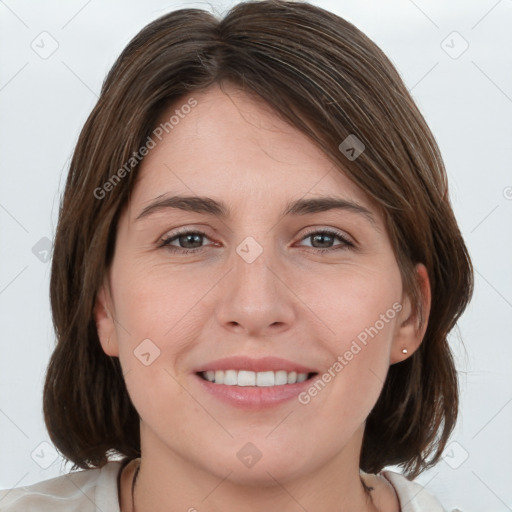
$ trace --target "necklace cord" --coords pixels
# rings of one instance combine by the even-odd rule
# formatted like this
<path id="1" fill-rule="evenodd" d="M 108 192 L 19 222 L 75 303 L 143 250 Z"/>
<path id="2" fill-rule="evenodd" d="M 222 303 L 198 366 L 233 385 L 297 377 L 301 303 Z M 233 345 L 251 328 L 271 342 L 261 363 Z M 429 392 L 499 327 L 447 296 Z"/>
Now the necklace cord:
<path id="1" fill-rule="evenodd" d="M 136 470 L 135 471 L 132 483 L 131 491 L 132 505 L 132 512 L 135 512 L 134 496 L 134 492 L 136 480 L 140 469 L 140 461 L 138 466 Z"/>

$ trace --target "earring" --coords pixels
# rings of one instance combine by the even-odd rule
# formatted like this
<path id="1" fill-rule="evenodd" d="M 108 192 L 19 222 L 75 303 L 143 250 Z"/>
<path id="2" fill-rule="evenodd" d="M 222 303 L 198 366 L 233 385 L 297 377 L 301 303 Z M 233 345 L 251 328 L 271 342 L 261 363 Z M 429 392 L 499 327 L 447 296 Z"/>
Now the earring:
<path id="1" fill-rule="evenodd" d="M 408 353 L 408 349 L 407 348 L 403 348 L 402 351 L 403 354 L 407 354 Z"/>

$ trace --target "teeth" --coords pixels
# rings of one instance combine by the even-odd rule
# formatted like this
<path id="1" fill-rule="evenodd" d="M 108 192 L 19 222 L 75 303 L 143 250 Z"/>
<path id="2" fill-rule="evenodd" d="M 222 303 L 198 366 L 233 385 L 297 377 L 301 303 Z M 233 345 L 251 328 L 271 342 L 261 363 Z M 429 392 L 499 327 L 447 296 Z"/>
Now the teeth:
<path id="1" fill-rule="evenodd" d="M 247 371 L 241 371 L 237 372 L 236 370 L 232 370 L 237 377 L 236 381 L 236 385 L 243 386 L 256 386 L 256 376 L 255 372 Z M 222 381 L 215 381 L 218 383 L 222 383 Z M 225 380 L 224 383 L 225 385 Z"/>
<path id="2" fill-rule="evenodd" d="M 224 372 L 224 383 L 227 385 L 237 385 L 238 381 L 238 379 L 237 372 L 233 370 L 228 370 Z M 217 379 L 217 371 L 216 373 L 216 381 Z"/>
<path id="3" fill-rule="evenodd" d="M 267 387 L 280 385 L 300 383 L 306 380 L 308 376 L 308 373 L 287 372 L 283 370 L 272 372 L 274 371 L 257 372 L 242 370 L 221 370 L 213 371 L 208 371 L 200 373 L 207 380 L 214 383 L 227 385 Z"/>
<path id="4" fill-rule="evenodd" d="M 274 381 L 274 385 L 280 385 L 287 384 L 288 382 L 288 375 L 286 371 L 276 371 L 275 374 Z"/>
<path id="5" fill-rule="evenodd" d="M 260 372 L 256 373 L 256 385 L 260 387 L 269 386 L 274 386 L 275 382 L 275 375 L 273 371 L 269 371 L 265 372 Z"/>

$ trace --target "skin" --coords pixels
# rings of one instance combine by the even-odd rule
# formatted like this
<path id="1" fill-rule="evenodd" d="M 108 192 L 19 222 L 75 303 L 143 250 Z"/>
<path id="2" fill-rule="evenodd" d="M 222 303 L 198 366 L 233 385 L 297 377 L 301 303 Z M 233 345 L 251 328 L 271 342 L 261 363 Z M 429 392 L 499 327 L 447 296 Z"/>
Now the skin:
<path id="1" fill-rule="evenodd" d="M 392 488 L 383 477 L 364 475 L 366 482 L 374 487 L 369 500 L 360 481 L 359 463 L 365 420 L 378 398 L 390 365 L 408 358 L 420 345 L 426 328 L 413 313 L 383 220 L 366 194 L 343 175 L 306 136 L 276 116 L 263 103 L 231 85 L 215 86 L 193 94 L 198 103 L 143 159 L 131 200 L 119 219 L 114 259 L 98 296 L 94 315 L 104 353 L 120 358 L 128 391 L 141 420 L 141 466 L 134 495 L 137 511 L 219 511 L 231 510 L 279 512 L 398 511 L 400 506 Z M 403 307 L 307 406 L 294 399 L 265 411 L 244 411 L 205 395 L 191 371 L 197 366 L 222 357 L 241 355 L 257 358 L 271 354 L 326 371 L 366 327 L 372 326 L 397 301 Z M 165 208 L 136 221 L 141 211 L 162 193 L 207 196 L 226 203 L 233 215 L 224 219 L 212 215 Z M 280 214 L 290 200 L 327 196 L 341 197 L 363 206 L 373 214 L 374 222 L 351 210 L 335 210 L 285 217 Z M 129 464 L 122 475 L 120 499 L 121 511 L 131 511 L 131 483 L 136 464 Z M 239 256 L 235 248 L 250 235 L 264 250 L 251 264 Z M 147 367 L 133 353 L 142 340 L 149 338 L 161 354 Z M 197 239 L 175 238 L 172 245 L 182 253 L 158 246 L 163 239 L 175 234 L 178 227 L 206 233 Z M 249 469 L 235 455 L 249 441 L 263 454 L 260 460 Z M 416 266 L 422 287 L 424 314 L 428 321 L 430 293 L 425 267 Z M 342 233 L 355 247 L 334 236 L 323 242 L 310 235 L 323 228 Z M 161 116 L 163 121 L 187 101 L 186 97 Z M 202 247 L 199 252 L 184 254 L 184 249 Z"/>

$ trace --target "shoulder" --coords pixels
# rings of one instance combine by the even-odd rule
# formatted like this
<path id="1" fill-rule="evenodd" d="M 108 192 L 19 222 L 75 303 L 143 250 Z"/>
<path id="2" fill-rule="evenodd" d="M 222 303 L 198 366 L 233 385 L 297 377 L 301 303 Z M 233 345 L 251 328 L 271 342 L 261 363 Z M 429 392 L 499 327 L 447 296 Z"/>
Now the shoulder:
<path id="1" fill-rule="evenodd" d="M 84 470 L 69 473 L 52 479 L 42 481 L 31 485 L 9 489 L 0 490 L 0 511 L 5 512 L 94 512 L 98 510 L 107 510 L 111 512 L 119 512 L 119 504 L 117 482 L 117 478 L 121 465 L 121 461 L 111 461 L 101 468 Z"/>
<path id="2" fill-rule="evenodd" d="M 429 493 L 419 484 L 408 479 L 400 473 L 384 470 L 378 475 L 382 475 L 393 487 L 399 500 L 402 512 L 445 512 L 445 510 L 436 498 Z"/>

